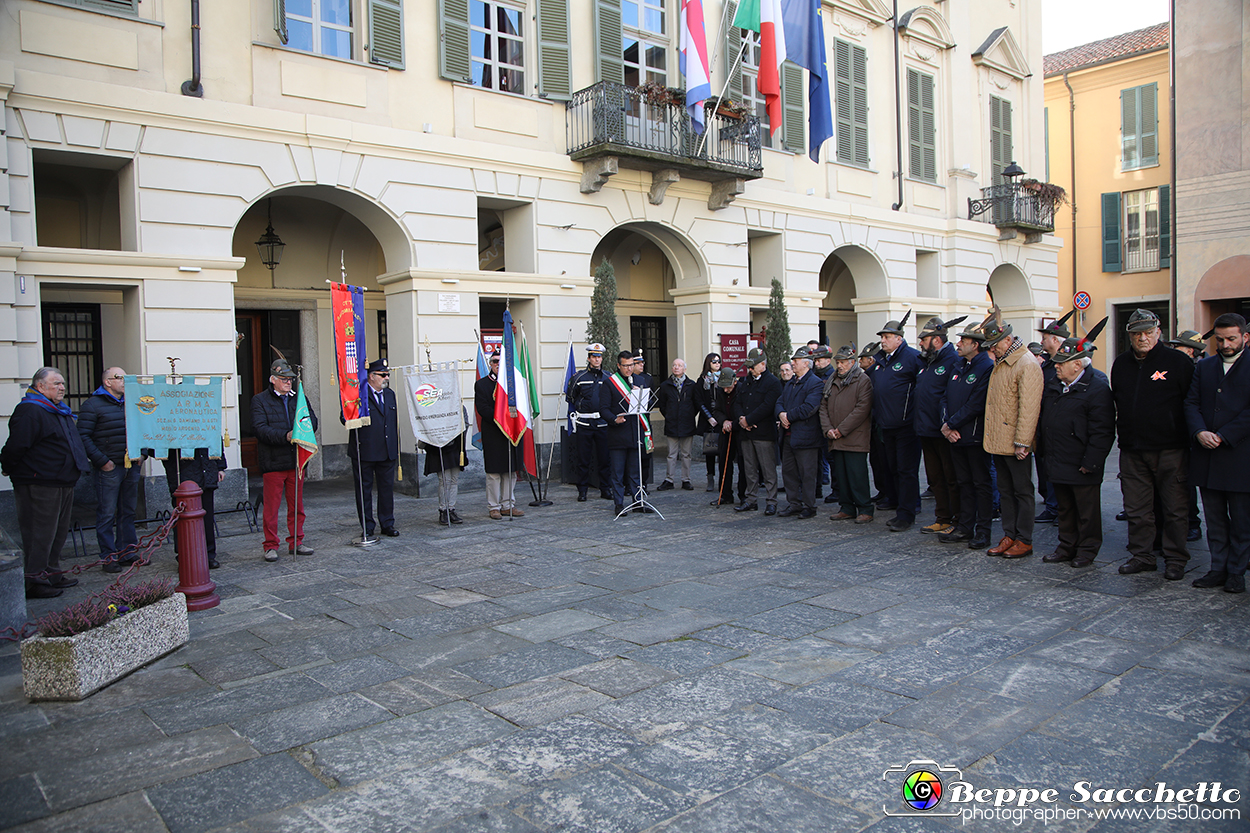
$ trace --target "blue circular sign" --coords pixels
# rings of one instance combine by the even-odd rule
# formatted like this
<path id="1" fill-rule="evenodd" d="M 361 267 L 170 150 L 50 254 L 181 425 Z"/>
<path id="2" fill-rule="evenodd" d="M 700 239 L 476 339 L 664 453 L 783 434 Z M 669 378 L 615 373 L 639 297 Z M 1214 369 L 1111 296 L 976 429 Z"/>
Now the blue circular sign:
<path id="1" fill-rule="evenodd" d="M 1091 296 L 1086 291 L 1079 291 L 1073 297 L 1073 303 L 1076 308 L 1083 311 L 1088 309 L 1092 302 Z"/>

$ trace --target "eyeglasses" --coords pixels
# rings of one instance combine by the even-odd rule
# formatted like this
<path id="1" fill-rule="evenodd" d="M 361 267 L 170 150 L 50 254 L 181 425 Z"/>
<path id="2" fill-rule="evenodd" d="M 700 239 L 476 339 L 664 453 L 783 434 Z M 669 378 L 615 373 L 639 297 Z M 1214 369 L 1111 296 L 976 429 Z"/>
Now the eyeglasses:
<path id="1" fill-rule="evenodd" d="M 110 380 L 124 380 L 125 377 L 122 375 L 115 375 L 107 377 Z"/>
<path id="2" fill-rule="evenodd" d="M 373 375 L 377 375 L 377 376 L 385 378 L 389 377 L 389 372 L 374 372 Z"/>
<path id="3" fill-rule="evenodd" d="M 711 363 L 721 363 L 721 359 L 712 358 L 714 359 L 710 359 Z"/>

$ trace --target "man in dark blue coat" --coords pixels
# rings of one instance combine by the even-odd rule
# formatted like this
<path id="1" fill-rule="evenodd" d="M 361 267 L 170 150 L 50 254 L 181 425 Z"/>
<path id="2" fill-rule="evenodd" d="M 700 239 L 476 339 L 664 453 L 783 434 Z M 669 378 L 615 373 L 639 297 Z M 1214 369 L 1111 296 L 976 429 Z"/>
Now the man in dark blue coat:
<path id="1" fill-rule="evenodd" d="M 606 428 L 606 421 L 599 412 L 602 388 L 610 374 L 602 366 L 605 346 L 597 342 L 587 345 L 587 366 L 570 379 L 565 391 L 573 433 L 570 440 L 573 449 L 578 489 L 578 502 L 586 501 L 593 471 L 597 473 L 601 499 L 611 499 L 609 482 L 611 477 Z"/>
<path id="2" fill-rule="evenodd" d="M 1217 317 L 1213 331 L 1217 345 L 1217 354 L 1199 361 L 1184 407 L 1187 427 L 1196 444 L 1190 459 L 1191 478 L 1200 488 L 1207 521 L 1207 535 L 1211 557 L 1210 572 L 1193 582 L 1193 587 L 1208 588 L 1222 585 L 1227 593 L 1245 592 L 1245 575 L 1250 557 L 1250 382 L 1250 366 L 1246 357 L 1250 339 L 1244 317 L 1230 313 Z"/>
<path id="3" fill-rule="evenodd" d="M 825 445 L 819 421 L 819 409 L 823 393 L 823 383 L 812 371 L 813 360 L 807 347 L 800 347 L 791 360 L 795 376 L 782 386 L 782 390 L 775 406 L 775 413 L 782 431 L 782 472 L 788 506 L 777 514 L 782 517 L 798 516 L 801 520 L 816 516 L 815 500 L 816 488 L 819 477 L 819 456 Z"/>
<path id="4" fill-rule="evenodd" d="M 102 383 L 82 404 L 78 419 L 78 430 L 94 470 L 96 493 L 96 535 L 101 558 L 107 569 L 118 560 L 117 552 L 137 544 L 138 538 L 135 523 L 138 486 L 142 477 L 140 461 L 129 467 L 125 467 L 127 445 L 124 401 L 125 371 L 119 367 L 110 367 L 105 371 Z M 129 564 L 138 557 L 133 552 L 121 558 L 123 564 Z"/>
<path id="5" fill-rule="evenodd" d="M 627 351 L 620 351 L 617 361 L 617 372 L 609 376 L 601 388 L 599 411 L 607 422 L 607 440 L 611 471 L 609 486 L 614 503 L 614 513 L 619 516 L 623 512 L 628 501 L 632 503 L 642 497 L 640 459 L 646 426 L 641 415 L 631 412 L 631 397 L 638 387 L 632 383 L 633 367 L 633 355 Z"/>
<path id="6" fill-rule="evenodd" d="M 898 500 L 895 517 L 885 525 L 889 531 L 901 531 L 912 527 L 920 507 L 919 484 L 920 444 L 914 426 L 915 388 L 917 377 L 926 364 L 918 351 L 907 344 L 903 335 L 910 310 L 901 319 L 889 321 L 878 334 L 881 338 L 883 355 L 873 376 L 874 397 L 873 402 L 874 419 L 881 432 L 885 463 L 895 479 Z"/>
<path id="7" fill-rule="evenodd" d="M 657 405 L 664 418 L 664 431 L 668 444 L 666 477 L 656 491 L 673 490 L 678 467 L 680 463 L 681 488 L 688 491 L 693 489 L 690 479 L 691 453 L 693 438 L 696 431 L 696 422 L 698 407 L 696 399 L 698 383 L 686 375 L 686 363 L 679 357 L 672 362 L 672 373 L 659 387 L 657 393 Z"/>
<path id="8" fill-rule="evenodd" d="M 761 349 L 755 348 L 748 353 L 748 371 L 739 384 L 734 403 L 734 413 L 739 431 L 739 441 L 741 452 L 741 467 L 746 479 L 745 497 L 735 511 L 757 510 L 757 491 L 761 478 L 766 490 L 766 515 L 775 515 L 777 499 L 776 467 L 777 429 L 775 407 L 783 385 L 767 368 L 766 357 Z"/>
<path id="9" fill-rule="evenodd" d="M 944 534 L 952 531 L 959 514 L 959 487 L 955 473 L 950 444 L 941 431 L 946 390 L 954 369 L 961 361 L 955 347 L 949 343 L 948 329 L 964 320 L 965 316 L 945 323 L 940 317 L 932 317 L 920 331 L 918 339 L 924 364 L 917 377 L 915 393 L 914 429 L 920 440 L 928 482 L 935 499 L 935 522 L 921 529 L 922 534 Z"/>
<path id="10" fill-rule="evenodd" d="M 349 432 L 347 453 L 351 460 L 358 518 L 368 538 L 373 536 L 376 525 L 380 525 L 382 534 L 392 538 L 400 535 L 395 526 L 393 491 L 399 457 L 397 402 L 395 394 L 389 387 L 389 370 L 386 359 L 377 359 L 368 366 L 368 386 L 362 393 L 369 398 L 369 424 Z M 377 521 L 375 525 L 373 506 L 373 486 L 377 483 Z"/>
<path id="11" fill-rule="evenodd" d="M 986 398 L 990 376 L 994 365 L 994 357 L 982 347 L 985 337 L 978 325 L 970 324 L 959 335 L 957 350 L 960 360 L 951 374 L 944 396 L 942 435 L 950 445 L 952 463 L 960 490 L 959 513 L 953 530 L 939 536 L 939 540 L 947 543 L 968 541 L 969 549 L 984 549 L 990 545 L 993 504 L 993 493 L 990 468 L 990 456 L 983 447 Z"/>

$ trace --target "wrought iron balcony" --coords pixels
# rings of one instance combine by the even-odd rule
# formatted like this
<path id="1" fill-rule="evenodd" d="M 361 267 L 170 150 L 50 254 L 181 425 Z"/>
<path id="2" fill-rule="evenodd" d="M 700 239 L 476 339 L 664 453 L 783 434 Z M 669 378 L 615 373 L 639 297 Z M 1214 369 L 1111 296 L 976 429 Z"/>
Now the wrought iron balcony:
<path id="1" fill-rule="evenodd" d="M 654 103 L 639 88 L 608 82 L 601 82 L 575 93 L 568 104 L 566 117 L 568 154 L 574 161 L 587 161 L 605 157 L 616 157 L 622 167 L 653 171 L 676 169 L 682 177 L 715 182 L 730 179 L 757 179 L 763 174 L 759 121 L 754 115 L 741 118 L 707 112 L 705 134 L 696 133 L 685 107 L 677 102 Z"/>
<path id="2" fill-rule="evenodd" d="M 1013 182 L 982 188 L 983 199 L 968 199 L 969 219 L 991 223 L 1001 229 L 1017 229 L 1040 236 L 1041 233 L 1054 233 L 1055 200 L 1046 196 L 1037 185 Z"/>

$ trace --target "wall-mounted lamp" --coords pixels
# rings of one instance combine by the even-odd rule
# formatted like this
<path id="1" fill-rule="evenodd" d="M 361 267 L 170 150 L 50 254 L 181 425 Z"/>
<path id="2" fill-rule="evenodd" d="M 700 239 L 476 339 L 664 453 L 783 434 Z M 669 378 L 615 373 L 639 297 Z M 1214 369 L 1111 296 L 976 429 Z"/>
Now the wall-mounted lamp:
<path id="1" fill-rule="evenodd" d="M 561 284 L 560 287 L 562 289 L 575 289 L 576 287 L 575 285 L 571 284 Z"/>
<path id="2" fill-rule="evenodd" d="M 445 284 L 458 284 L 460 280 L 452 278 L 445 278 L 440 281 Z"/>
<path id="3" fill-rule="evenodd" d="M 727 297 L 732 298 L 736 298 L 740 297 L 740 293 L 727 293 Z"/>
<path id="4" fill-rule="evenodd" d="M 802 300 L 800 301 L 806 302 L 810 302 L 812 298 L 808 297 L 804 297 L 800 299 Z"/>
<path id="5" fill-rule="evenodd" d="M 285 245 L 272 227 L 271 210 L 271 197 L 267 202 L 267 216 L 268 224 L 265 232 L 255 244 L 258 249 L 262 263 L 272 272 L 280 262 Z"/>
<path id="6" fill-rule="evenodd" d="M 641 259 L 641 250 L 639 249 L 631 256 L 630 260 L 633 265 L 638 265 Z"/>

